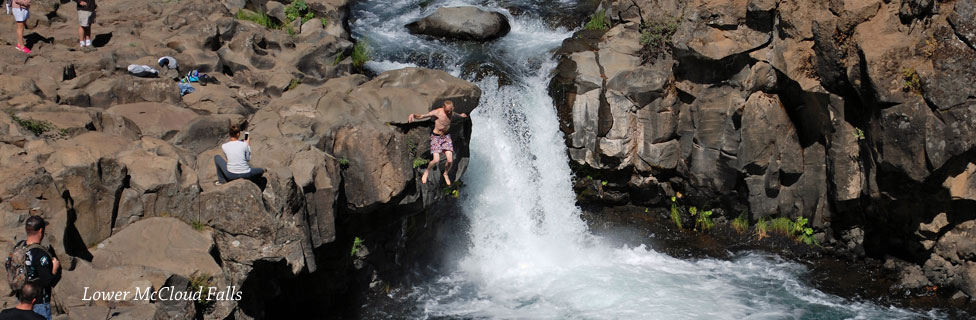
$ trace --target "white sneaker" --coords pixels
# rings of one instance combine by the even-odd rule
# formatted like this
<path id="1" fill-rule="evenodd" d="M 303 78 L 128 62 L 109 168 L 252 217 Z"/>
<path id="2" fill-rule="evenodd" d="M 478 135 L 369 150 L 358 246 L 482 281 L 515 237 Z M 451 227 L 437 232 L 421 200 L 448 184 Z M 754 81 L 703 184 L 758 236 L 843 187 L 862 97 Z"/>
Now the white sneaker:
<path id="1" fill-rule="evenodd" d="M 219 186 L 223 185 L 223 183 L 219 181 L 215 181 L 215 183 L 213 183 L 217 186 Z"/>
<path id="2" fill-rule="evenodd" d="M 84 45 L 87 46 L 92 46 L 92 41 L 91 39 L 87 39 L 86 41 L 85 39 Z"/>
<path id="3" fill-rule="evenodd" d="M 79 41 L 80 47 L 83 48 L 85 47 L 85 42 L 83 41 Z"/>

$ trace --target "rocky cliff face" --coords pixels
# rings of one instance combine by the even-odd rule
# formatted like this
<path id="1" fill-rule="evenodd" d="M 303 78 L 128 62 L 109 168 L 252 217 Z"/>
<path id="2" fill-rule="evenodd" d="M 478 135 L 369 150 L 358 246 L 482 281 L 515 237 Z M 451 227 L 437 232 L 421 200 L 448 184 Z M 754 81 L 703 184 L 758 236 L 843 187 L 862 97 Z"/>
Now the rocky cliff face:
<path id="1" fill-rule="evenodd" d="M 36 213 L 51 221 L 46 237 L 67 268 L 55 292 L 56 308 L 74 318 L 108 314 L 110 307 L 121 315 L 142 319 L 154 318 L 260 319 L 283 314 L 340 313 L 355 309 L 357 299 L 371 283 L 374 287 L 405 262 L 408 246 L 437 223 L 413 225 L 419 212 L 428 220 L 451 213 L 451 200 L 438 185 L 439 174 L 427 185 L 420 184 L 414 159 L 429 159 L 429 123 L 405 123 L 409 113 L 422 113 L 450 98 L 462 113 L 476 108 L 481 92 L 476 86 L 439 71 L 416 69 L 395 70 L 371 78 L 355 73 L 350 57 L 354 46 L 344 28 L 347 1 L 308 1 L 309 14 L 321 17 L 275 29 L 234 17 L 241 8 L 275 16 L 282 3 L 224 1 L 224 7 L 203 1 L 154 2 L 138 1 L 100 3 L 94 50 L 77 49 L 74 6 L 38 3 L 33 9 L 28 40 L 34 52 L 28 56 L 4 44 L 0 74 L 0 237 L 7 247 L 23 237 L 23 220 Z M 241 301 L 221 301 L 207 306 L 126 301 L 114 304 L 81 301 L 84 286 L 99 290 L 159 289 L 174 283 L 185 287 L 203 283 L 242 290 Z M 216 185 L 214 159 L 231 123 L 244 125 L 251 135 L 252 165 L 268 170 L 262 179 Z M 164 69 L 161 78 L 137 78 L 126 73 L 127 64 L 155 65 L 159 56 L 175 56 L 183 73 L 196 69 L 219 80 L 182 97 L 173 78 L 181 74 Z M 460 177 L 466 167 L 471 126 L 463 122 L 453 127 L 458 158 L 453 175 Z M 11 22 L 0 27 L 3 42 L 12 43 Z"/>
<path id="2" fill-rule="evenodd" d="M 970 0 L 942 1 L 891 0 L 887 1 L 668 1 L 606 1 L 601 9 L 611 21 L 608 30 L 583 30 L 567 41 L 557 53 L 561 60 L 549 89 L 557 107 L 571 158 L 577 169 L 581 199 L 616 204 L 655 205 L 679 191 L 700 207 L 713 207 L 730 219 L 745 211 L 752 220 L 764 217 L 809 217 L 824 245 L 857 256 L 888 258 L 904 275 L 904 287 L 947 286 L 976 298 L 976 259 L 968 251 L 976 242 L 970 231 L 975 217 L 972 172 L 976 171 L 973 134 L 976 127 L 974 20 L 974 3 Z"/>

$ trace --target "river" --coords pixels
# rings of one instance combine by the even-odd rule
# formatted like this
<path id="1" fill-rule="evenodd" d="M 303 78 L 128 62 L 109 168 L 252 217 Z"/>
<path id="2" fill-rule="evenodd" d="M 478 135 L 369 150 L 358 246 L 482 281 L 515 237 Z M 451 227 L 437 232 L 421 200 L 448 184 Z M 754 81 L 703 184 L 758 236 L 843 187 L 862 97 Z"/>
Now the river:
<path id="1" fill-rule="evenodd" d="M 467 245 L 453 266 L 397 295 L 402 311 L 366 313 L 378 318 L 499 319 L 908 319 L 945 317 L 935 311 L 915 311 L 881 305 L 868 301 L 854 301 L 822 292 L 803 282 L 807 267 L 769 254 L 744 252 L 726 260 L 674 258 L 644 246 L 631 247 L 590 233 L 581 216 L 572 187 L 573 177 L 556 112 L 546 88 L 555 64 L 552 53 L 574 30 L 553 28 L 552 17 L 565 14 L 577 5 L 572 0 L 548 1 L 371 0 L 357 2 L 352 6 L 350 24 L 355 38 L 367 40 L 374 52 L 367 68 L 377 72 L 411 66 L 440 69 L 475 82 L 484 90 L 479 107 L 471 115 L 473 126 L 470 163 L 461 200 L 469 224 Z M 507 36 L 487 44 L 459 43 L 427 39 L 409 34 L 404 25 L 427 15 L 440 6 L 473 5 L 502 12 L 511 18 L 512 30 Z M 501 87 L 496 76 L 488 76 L 478 81 L 466 72 L 468 64 L 499 72 L 507 79 Z M 509 8 L 518 8 L 516 17 Z"/>

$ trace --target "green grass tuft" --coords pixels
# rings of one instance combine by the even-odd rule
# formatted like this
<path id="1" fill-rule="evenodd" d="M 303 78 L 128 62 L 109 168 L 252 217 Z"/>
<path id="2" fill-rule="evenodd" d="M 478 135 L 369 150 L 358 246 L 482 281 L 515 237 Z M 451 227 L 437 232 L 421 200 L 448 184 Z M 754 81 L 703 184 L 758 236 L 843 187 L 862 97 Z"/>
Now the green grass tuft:
<path id="1" fill-rule="evenodd" d="M 768 224 L 765 218 L 760 218 L 755 225 L 757 238 L 758 240 L 762 240 L 763 238 L 768 237 Z"/>
<path id="2" fill-rule="evenodd" d="M 362 69 L 366 62 L 370 60 L 371 49 L 367 43 L 368 39 L 362 39 L 359 41 L 357 41 L 353 49 L 352 58 L 352 62 L 354 67 L 358 69 Z"/>
<path id="3" fill-rule="evenodd" d="M 745 212 L 741 214 L 731 222 L 731 225 L 734 230 L 738 233 L 744 233 L 749 227 L 748 219 L 746 217 Z"/>
<path id="4" fill-rule="evenodd" d="M 193 222 L 192 220 L 191 226 L 194 230 L 201 231 L 202 231 L 205 229 L 206 225 L 200 221 L 198 220 L 194 220 Z"/>
<path id="5" fill-rule="evenodd" d="M 250 21 L 269 29 L 280 29 L 281 27 L 270 17 L 264 13 L 251 11 L 246 9 L 242 9 L 237 12 L 236 17 L 239 20 Z"/>
<path id="6" fill-rule="evenodd" d="M 672 201 L 670 210 L 671 214 L 671 218 L 679 230 L 683 230 L 682 222 L 679 208 L 678 207 L 676 200 L 677 200 L 675 196 L 671 196 L 671 201 Z"/>
<path id="7" fill-rule="evenodd" d="M 779 217 L 770 221 L 769 228 L 771 232 L 779 234 L 788 237 L 792 235 L 793 223 L 791 220 L 785 217 Z"/>
<path id="8" fill-rule="evenodd" d="M 590 19 L 584 26 L 584 30 L 597 30 L 604 31 L 608 29 L 608 24 L 605 11 L 600 10 L 596 12 L 592 15 Z"/>

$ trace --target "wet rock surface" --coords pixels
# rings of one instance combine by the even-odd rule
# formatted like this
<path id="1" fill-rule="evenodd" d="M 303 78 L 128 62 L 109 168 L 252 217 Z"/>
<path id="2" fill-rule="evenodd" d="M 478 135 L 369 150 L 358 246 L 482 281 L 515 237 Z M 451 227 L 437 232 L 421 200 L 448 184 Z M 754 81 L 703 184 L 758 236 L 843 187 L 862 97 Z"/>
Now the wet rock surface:
<path id="1" fill-rule="evenodd" d="M 503 14 L 474 7 L 463 7 L 445 7 L 439 8 L 430 15 L 407 25 L 407 29 L 412 33 L 457 40 L 489 41 L 505 36 L 511 29 L 508 18 Z"/>

